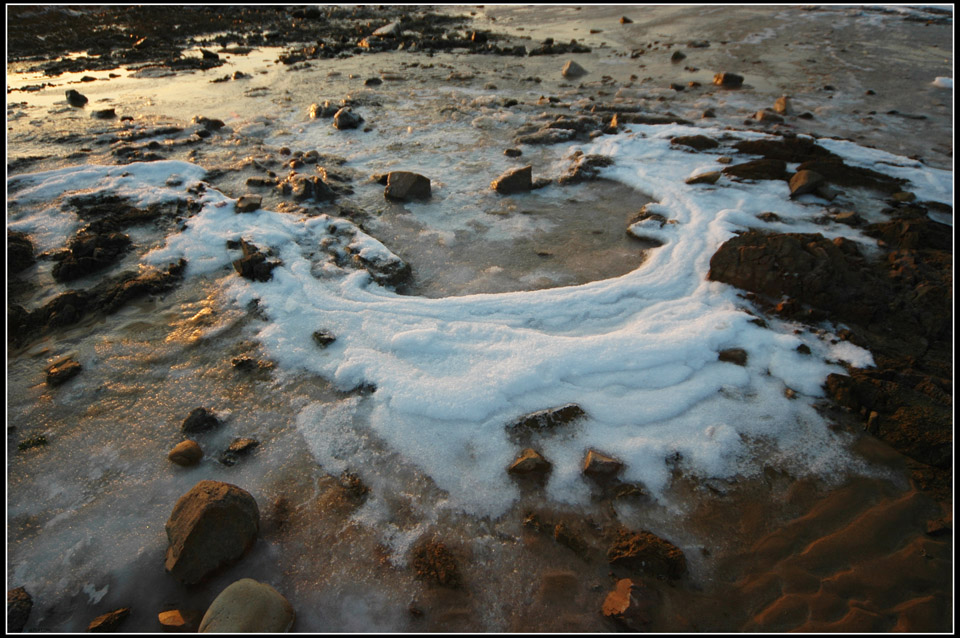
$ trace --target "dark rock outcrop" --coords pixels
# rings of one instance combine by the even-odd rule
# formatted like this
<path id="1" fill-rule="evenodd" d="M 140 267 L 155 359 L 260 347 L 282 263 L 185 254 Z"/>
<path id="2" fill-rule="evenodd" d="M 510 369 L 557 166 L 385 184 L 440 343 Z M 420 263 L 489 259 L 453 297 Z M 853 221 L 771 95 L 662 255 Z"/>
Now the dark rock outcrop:
<path id="1" fill-rule="evenodd" d="M 202 433 L 220 427 L 222 423 L 213 412 L 203 407 L 198 407 L 191 411 L 191 412 L 182 423 L 181 430 L 186 434 Z"/>
<path id="2" fill-rule="evenodd" d="M 17 587 L 8 590 L 7 595 L 7 631 L 14 633 L 18 633 L 22 631 L 28 621 L 33 604 L 32 598 L 28 592 L 22 587 Z"/>
<path id="3" fill-rule="evenodd" d="M 112 611 L 97 617 L 89 625 L 87 631 L 94 633 L 110 633 L 117 632 L 125 619 L 130 615 L 131 609 L 128 607 Z"/>
<path id="4" fill-rule="evenodd" d="M 35 263 L 35 250 L 32 242 L 25 233 L 14 231 L 8 229 L 7 234 L 7 254 L 8 274 L 14 274 L 19 273 Z"/>

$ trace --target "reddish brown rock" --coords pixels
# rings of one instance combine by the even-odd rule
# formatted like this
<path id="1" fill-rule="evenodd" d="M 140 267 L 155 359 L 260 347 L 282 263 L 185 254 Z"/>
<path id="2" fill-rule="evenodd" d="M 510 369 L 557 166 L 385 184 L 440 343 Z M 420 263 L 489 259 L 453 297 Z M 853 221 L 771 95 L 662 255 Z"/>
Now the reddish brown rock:
<path id="1" fill-rule="evenodd" d="M 545 458 L 532 448 L 526 448 L 521 453 L 519 457 L 511 464 L 507 470 L 510 474 L 522 476 L 535 475 L 542 475 L 550 471 L 552 466 Z"/>
<path id="2" fill-rule="evenodd" d="M 259 510 L 253 497 L 247 492 L 236 486 L 217 481 L 206 480 L 200 482 L 178 500 L 165 527 L 169 543 L 164 568 L 185 585 L 198 583 L 215 571 L 239 559 L 255 542 L 259 529 Z"/>
<path id="3" fill-rule="evenodd" d="M 619 473 L 623 466 L 623 462 L 611 457 L 592 449 L 587 452 L 583 462 L 582 470 L 585 475 L 595 479 L 611 479 Z"/>
<path id="4" fill-rule="evenodd" d="M 651 621 L 651 610 L 657 601 L 657 594 L 645 586 L 641 581 L 625 578 L 618 581 L 614 589 L 609 592 L 603 603 L 602 612 L 604 616 L 622 625 L 628 630 L 636 632 L 646 631 Z"/>
<path id="5" fill-rule="evenodd" d="M 652 575 L 672 579 L 679 579 L 685 574 L 687 569 L 685 556 L 682 550 L 671 543 L 647 531 L 632 532 L 621 532 L 618 538 L 608 551 L 608 559 L 611 565 L 621 566 Z"/>
<path id="6" fill-rule="evenodd" d="M 7 591 L 7 631 L 15 633 L 21 632 L 28 621 L 33 604 L 32 596 L 22 587 L 16 587 Z"/>
<path id="7" fill-rule="evenodd" d="M 426 581 L 432 584 L 455 589 L 462 587 L 462 579 L 456 559 L 444 543 L 431 539 L 423 539 L 412 549 L 412 565 L 418 578 Z"/>
<path id="8" fill-rule="evenodd" d="M 197 633 L 203 614 L 201 610 L 175 610 L 177 609 L 158 613 L 158 620 L 162 628 L 162 631 L 166 633 Z"/>
<path id="9" fill-rule="evenodd" d="M 781 115 L 786 115 L 790 113 L 790 105 L 788 96 L 784 95 L 777 99 L 774 104 L 773 109 L 775 112 Z"/>

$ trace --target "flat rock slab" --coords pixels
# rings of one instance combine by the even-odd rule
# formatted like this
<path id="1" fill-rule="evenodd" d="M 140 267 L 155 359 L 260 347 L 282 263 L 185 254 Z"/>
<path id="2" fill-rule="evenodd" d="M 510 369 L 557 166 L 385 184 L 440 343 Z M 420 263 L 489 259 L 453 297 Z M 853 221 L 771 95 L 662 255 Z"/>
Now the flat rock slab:
<path id="1" fill-rule="evenodd" d="M 207 480 L 198 483 L 177 501 L 165 527 L 169 543 L 164 568 L 185 585 L 197 583 L 220 568 L 238 560 L 254 543 L 259 531 L 259 510 L 256 502 L 250 494 L 237 486 L 217 481 Z"/>
<path id="2" fill-rule="evenodd" d="M 233 583 L 223 590 L 211 604 L 201 620 L 199 628 L 199 633 L 279 633 L 289 631 L 295 619 L 295 612 L 287 599 L 270 585 L 248 578 L 244 578 Z"/>

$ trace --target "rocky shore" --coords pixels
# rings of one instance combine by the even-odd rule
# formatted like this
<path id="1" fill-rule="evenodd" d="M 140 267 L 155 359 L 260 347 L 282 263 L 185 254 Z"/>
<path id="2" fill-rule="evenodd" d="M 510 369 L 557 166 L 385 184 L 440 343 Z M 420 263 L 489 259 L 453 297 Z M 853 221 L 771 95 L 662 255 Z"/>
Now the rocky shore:
<path id="1" fill-rule="evenodd" d="M 156 7 L 65 8 L 10 7 L 7 71 L 45 75 L 44 83 L 10 88 L 7 97 L 57 94 L 55 107 L 78 122 L 26 125 L 36 107 L 14 103 L 8 162 L 8 216 L 32 209 L 30 173 L 85 164 L 128 168 L 179 160 L 203 167 L 202 181 L 182 171 L 157 187 L 191 186 L 159 204 L 138 195 L 71 194 L 48 204 L 75 215 L 79 225 L 54 248 L 48 234 L 8 230 L 8 378 L 25 398 L 8 409 L 8 630 L 137 632 L 508 631 L 592 632 L 635 631 L 949 631 L 952 616 L 953 306 L 951 206 L 918 196 L 898 171 L 845 159 L 821 141 L 855 125 L 857 140 L 885 148 L 888 121 L 922 132 L 889 150 L 935 166 L 953 162 L 935 136 L 951 117 L 943 101 L 912 109 L 894 80 L 863 93 L 842 64 L 819 62 L 789 96 L 767 87 L 773 45 L 722 35 L 738 13 L 667 41 L 654 36 L 661 20 L 679 30 L 697 21 L 687 13 L 642 18 L 639 7 L 615 7 L 582 20 L 573 9 L 542 29 L 583 28 L 579 38 L 543 37 L 516 8 L 302 7 L 188 7 L 184 16 Z M 827 342 L 869 350 L 875 364 L 828 375 L 817 409 L 870 469 L 833 481 L 795 476 L 772 461 L 753 477 L 705 481 L 685 471 L 682 453 L 666 456 L 678 509 L 662 505 L 634 475 L 623 450 L 587 446 L 577 457 L 574 481 L 589 495 L 586 506 L 552 501 L 546 486 L 571 460 L 556 457 L 557 441 L 575 440 L 591 410 L 563 399 L 497 426 L 518 453 L 498 471 L 520 496 L 498 520 L 450 514 L 443 490 L 375 435 L 353 436 L 351 418 L 334 416 L 335 454 L 321 466 L 295 426 L 310 401 L 359 406 L 379 388 L 364 378 L 347 390 L 312 377 L 282 373 L 253 335 L 266 320 L 255 296 L 242 308 L 220 307 L 214 276 L 255 286 L 284 277 L 292 255 L 244 233 L 225 241 L 232 260 L 202 283 L 185 283 L 186 258 L 148 269 L 137 260 L 172 236 L 198 225 L 205 205 L 227 210 L 232 223 L 272 211 L 302 217 L 324 232 L 313 253 L 313 277 L 363 275 L 385 289 L 416 296 L 424 286 L 415 248 L 402 258 L 388 221 L 422 205 L 452 201 L 451 178 L 391 158 L 393 170 L 372 174 L 356 170 L 347 135 L 376 135 L 387 126 L 375 116 L 399 99 L 379 86 L 470 86 L 479 96 L 430 111 L 492 135 L 504 165 L 483 167 L 474 178 L 497 198 L 491 217 L 535 217 L 514 203 L 554 188 L 602 193 L 618 159 L 580 149 L 555 160 L 559 148 L 585 145 L 642 127 L 725 125 L 730 133 L 672 135 L 669 147 L 702 161 L 696 172 L 677 181 L 701 189 L 779 185 L 819 210 L 808 219 L 824 232 L 791 232 L 787 211 L 764 211 L 710 255 L 707 281 L 736 287 L 756 326 L 788 325 Z M 409 55 L 390 71 L 327 76 L 337 86 L 298 108 L 305 126 L 321 125 L 344 144 L 339 149 L 274 146 L 225 122 L 219 110 L 160 118 L 132 112 L 132 101 L 110 106 L 84 87 L 111 81 L 113 72 L 199 77 L 212 86 L 237 85 L 238 100 L 291 95 L 255 86 L 260 78 L 223 68 L 259 47 L 283 47 L 275 62 L 287 78 L 354 57 L 362 69 L 396 54 Z M 153 522 L 117 542 L 137 555 L 88 557 L 92 543 L 71 536 L 58 559 L 37 540 L 77 514 L 101 543 L 137 517 L 97 499 L 129 488 Z M 123 481 L 91 469 L 76 486 L 51 478 L 47 497 L 77 502 L 32 514 L 23 497 L 53 447 L 78 467 L 93 459 L 126 459 Z M 662 199 L 638 200 L 598 204 L 620 210 L 618 240 L 639 252 L 667 245 L 676 225 Z M 345 326 L 318 324 L 311 328 L 311 356 L 335 356 L 351 338 Z M 947 30 L 953 15 L 931 10 L 894 16 L 912 29 Z M 31 560 L 57 563 L 71 584 L 66 590 L 31 572 Z M 746 370 L 751 357 L 743 347 L 720 347 L 716 363 Z M 540 246 L 528 258 L 577 264 L 573 248 Z M 373 498 L 390 512 L 390 546 L 382 523 L 365 507 Z M 110 72 L 65 90 L 61 75 Z M 793 44 L 824 37 L 822 22 L 812 22 Z M 79 356 L 90 334 L 102 335 L 95 358 Z M 859 41 L 829 43 L 866 58 Z M 842 237 L 847 228 L 873 240 L 871 247 Z M 605 271 L 611 279 L 640 265 L 630 265 Z M 122 436 L 107 431 L 109 421 L 125 423 Z M 386 150 L 403 158 L 407 141 Z M 154 492 L 138 471 L 164 487 Z M 383 466 L 369 475 L 362 459 Z M 848 99 L 840 114 L 829 103 Z"/>

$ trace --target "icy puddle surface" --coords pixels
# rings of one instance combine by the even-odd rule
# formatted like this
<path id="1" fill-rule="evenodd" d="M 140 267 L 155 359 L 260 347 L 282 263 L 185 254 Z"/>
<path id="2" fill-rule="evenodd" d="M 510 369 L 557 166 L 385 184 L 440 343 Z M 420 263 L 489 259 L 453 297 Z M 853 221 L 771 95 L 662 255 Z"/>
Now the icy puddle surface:
<path id="1" fill-rule="evenodd" d="M 513 131 L 537 111 L 504 112 L 486 90 L 453 89 L 431 92 L 411 84 L 358 108 L 376 124 L 372 132 L 336 132 L 327 121 L 310 121 L 301 100 L 274 101 L 270 117 L 236 113 L 230 123 L 245 142 L 337 154 L 358 176 L 407 169 L 430 176 L 435 194 L 428 202 L 390 204 L 374 181 L 356 180 L 353 201 L 375 214 L 361 225 L 322 207 L 308 215 L 265 208 L 245 215 L 234 212 L 240 185 L 227 179 L 198 196 L 203 207 L 166 238 L 143 230 L 144 243 L 124 264 L 156 268 L 185 257 L 187 279 L 176 291 L 41 340 L 8 359 L 8 419 L 22 437 L 45 434 L 50 445 L 8 455 L 8 578 L 43 602 L 31 626 L 50 631 L 81 631 L 95 615 L 133 601 L 143 608 L 136 626 L 150 631 L 158 607 L 204 607 L 228 582 L 247 575 L 276 584 L 294 602 L 300 631 L 412 631 L 420 628 L 409 609 L 446 609 L 427 619 L 427 629 L 527 630 L 547 626 L 573 606 L 593 613 L 556 628 L 596 630 L 595 599 L 608 589 L 603 561 L 588 566 L 556 544 L 525 541 L 520 526 L 528 508 L 578 513 L 600 527 L 614 521 L 662 534 L 687 552 L 693 579 L 711 576 L 704 539 L 682 525 L 694 494 L 762 476 L 768 468 L 829 482 L 851 473 L 883 474 L 849 453 L 847 436 L 833 432 L 814 407 L 827 374 L 873 362 L 870 353 L 834 337 L 839 325 L 816 330 L 770 319 L 764 328 L 737 289 L 706 280 L 711 255 L 736 232 L 755 227 L 778 232 L 815 232 L 858 241 L 866 253 L 874 243 L 847 226 L 815 224 L 826 204 L 810 195 L 792 201 L 784 181 L 687 185 L 689 175 L 723 168 L 717 161 L 737 141 L 764 135 L 706 127 L 634 125 L 590 143 L 526 148 L 518 161 L 503 157 Z M 121 195 L 142 206 L 185 198 L 207 175 L 195 162 L 168 160 L 119 166 L 81 165 L 9 178 L 8 228 L 29 233 L 41 251 L 59 247 L 81 224 L 60 199 L 77 193 Z M 265 523 L 261 543 L 235 567 L 188 595 L 163 573 L 164 524 L 177 497 L 207 477 L 239 485 L 256 497 Z M 554 467 L 542 492 L 524 492 L 504 471 L 522 449 L 506 428 L 527 413 L 574 403 L 586 416 L 532 442 Z M 849 163 L 904 178 L 919 200 L 952 203 L 952 175 L 909 159 L 835 140 L 818 141 Z M 426 591 L 408 572 L 408 552 L 418 538 L 439 534 L 464 557 L 471 593 Z M 536 177 L 557 178 L 577 150 L 613 159 L 597 181 L 503 197 L 490 190 L 489 181 L 508 168 L 531 163 Z M 643 487 L 646 501 L 596 504 L 580 469 L 588 448 L 623 460 L 623 480 Z M 207 455 L 198 469 L 176 468 L 165 459 L 187 414 L 200 404 L 214 409 L 227 425 L 199 440 Z M 414 280 L 401 295 L 348 264 L 348 255 L 388 261 L 398 256 L 413 266 Z M 233 272 L 239 238 L 268 251 L 278 264 L 268 282 L 250 282 Z M 330 488 L 342 472 L 355 473 L 371 492 L 358 508 L 331 501 Z M 85 371 L 61 389 L 45 386 L 41 369 L 72 352 Z M 216 458 L 237 435 L 260 440 L 256 455 L 228 468 Z M 695 154 L 670 145 L 671 137 L 696 133 L 724 141 L 720 148 Z M 720 350 L 746 350 L 746 366 L 718 361 Z M 266 364 L 248 375 L 230 362 L 246 355 Z M 583 589 L 564 595 L 564 575 L 580 571 Z M 650 219 L 626 226 L 646 203 L 665 223 Z M 52 284 L 31 299 L 37 306 L 60 289 Z M 318 330 L 336 337 L 324 348 L 313 337 Z M 783 220 L 769 225 L 756 217 L 771 210 Z M 539 596 L 536 612 L 516 602 Z M 553 589 L 530 590 L 542 575 Z"/>

